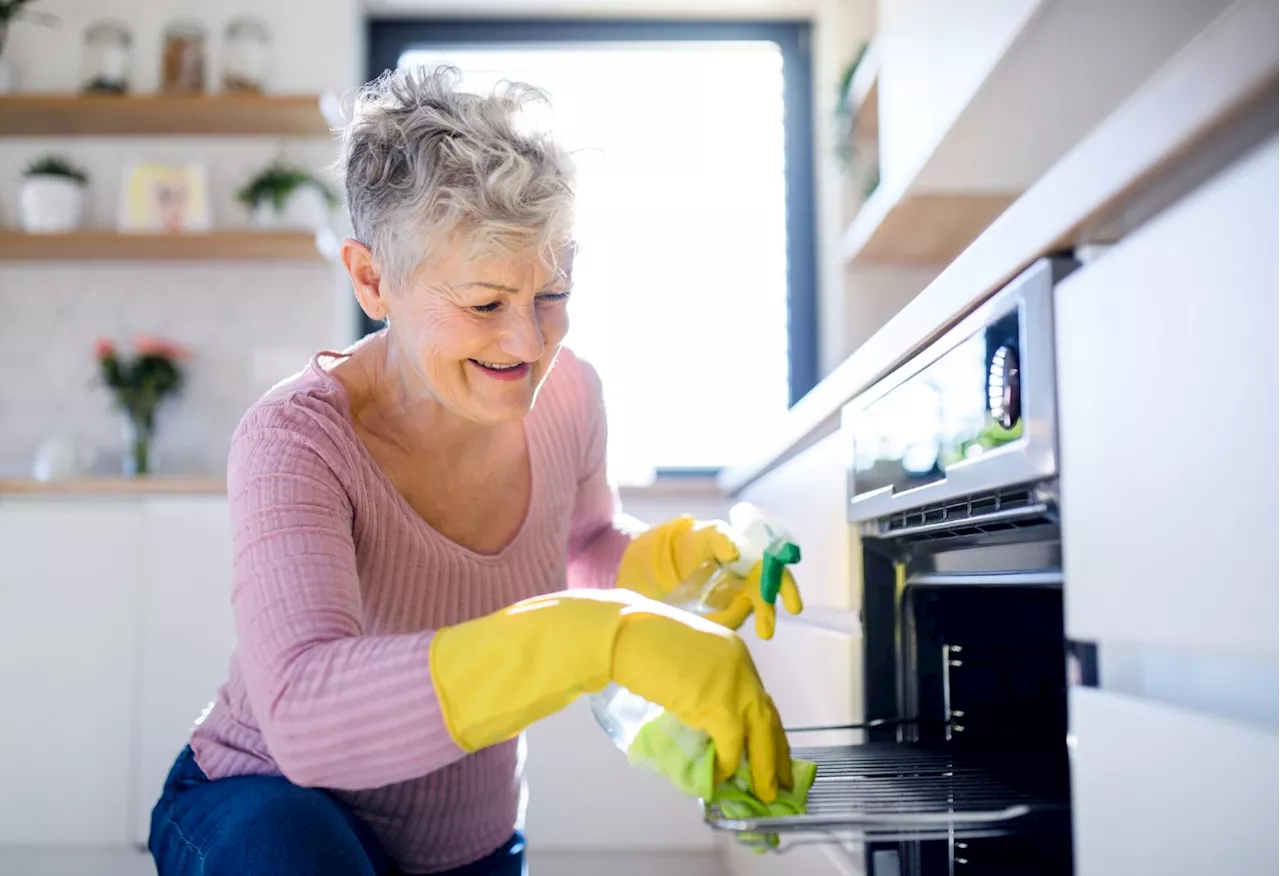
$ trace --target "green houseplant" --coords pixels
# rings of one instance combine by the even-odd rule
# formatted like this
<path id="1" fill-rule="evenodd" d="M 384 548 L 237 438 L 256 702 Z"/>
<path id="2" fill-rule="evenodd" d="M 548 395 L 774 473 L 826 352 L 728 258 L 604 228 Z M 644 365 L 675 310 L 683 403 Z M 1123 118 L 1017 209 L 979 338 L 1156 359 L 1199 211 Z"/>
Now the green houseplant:
<path id="1" fill-rule="evenodd" d="M 151 454 L 155 432 L 157 410 L 166 399 L 180 392 L 184 382 L 181 364 L 189 359 L 189 352 L 183 347 L 171 341 L 141 335 L 134 340 L 135 356 L 124 357 L 109 339 L 99 339 L 95 348 L 100 380 L 113 393 L 115 405 L 122 415 L 127 447 L 123 462 L 124 473 L 130 477 L 144 476 L 150 473 L 152 466 Z"/>
<path id="2" fill-rule="evenodd" d="M 46 155 L 38 158 L 28 165 L 24 172 L 20 195 L 22 227 L 29 233 L 65 233 L 79 226 L 83 214 L 85 191 L 89 176 L 62 156 Z"/>
<path id="3" fill-rule="evenodd" d="M 327 224 L 330 211 L 338 204 L 338 199 L 330 188 L 308 170 L 276 159 L 238 191 L 236 198 L 251 211 L 253 226 L 261 228 L 301 228 L 314 230 Z"/>

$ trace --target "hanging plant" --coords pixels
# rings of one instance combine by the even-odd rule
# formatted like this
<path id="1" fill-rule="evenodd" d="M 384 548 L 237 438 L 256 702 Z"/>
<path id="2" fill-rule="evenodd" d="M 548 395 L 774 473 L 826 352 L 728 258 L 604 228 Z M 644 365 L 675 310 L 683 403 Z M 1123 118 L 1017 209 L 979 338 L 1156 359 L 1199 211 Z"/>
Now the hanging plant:
<path id="1" fill-rule="evenodd" d="M 853 164 L 855 152 L 852 134 L 855 119 L 850 104 L 850 90 L 857 71 L 867 54 L 871 43 L 864 43 L 844 71 L 839 81 L 835 115 L 837 151 L 837 157 L 841 165 L 847 169 Z"/>

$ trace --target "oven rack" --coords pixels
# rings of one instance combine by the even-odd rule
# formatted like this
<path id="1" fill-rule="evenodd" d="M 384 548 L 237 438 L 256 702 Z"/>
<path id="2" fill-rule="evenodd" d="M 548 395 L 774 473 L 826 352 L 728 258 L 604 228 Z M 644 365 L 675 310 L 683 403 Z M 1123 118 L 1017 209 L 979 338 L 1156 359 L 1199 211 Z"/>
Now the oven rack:
<path id="1" fill-rule="evenodd" d="M 736 834 L 745 844 L 766 850 L 785 851 L 796 845 L 815 842 L 883 842 L 970 839 L 1044 830 L 1063 830 L 1068 811 L 1064 789 L 1038 788 L 1025 779 L 1034 773 L 1006 761 L 998 752 L 972 753 L 952 744 L 927 746 L 890 742 L 869 742 L 864 744 L 792 748 L 792 757 L 816 762 L 818 771 L 808 797 L 805 816 L 728 818 L 713 804 L 704 804 L 704 819 L 711 828 Z"/>

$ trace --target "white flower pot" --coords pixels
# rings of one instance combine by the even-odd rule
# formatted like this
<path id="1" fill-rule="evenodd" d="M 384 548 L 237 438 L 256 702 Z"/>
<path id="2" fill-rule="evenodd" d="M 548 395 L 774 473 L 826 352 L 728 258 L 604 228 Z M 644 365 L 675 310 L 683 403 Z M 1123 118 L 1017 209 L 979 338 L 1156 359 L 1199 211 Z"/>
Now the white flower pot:
<path id="1" fill-rule="evenodd" d="M 271 201 L 261 202 L 254 208 L 251 219 L 253 227 L 263 229 L 284 229 L 315 230 L 327 226 L 329 219 L 329 208 L 321 192 L 313 186 L 305 185 L 296 189 L 286 198 L 283 209 L 277 210 Z"/>
<path id="2" fill-rule="evenodd" d="M 73 230 L 80 225 L 84 206 L 84 184 L 60 175 L 35 175 L 23 179 L 20 196 L 22 226 L 28 233 L 59 233 Z"/>

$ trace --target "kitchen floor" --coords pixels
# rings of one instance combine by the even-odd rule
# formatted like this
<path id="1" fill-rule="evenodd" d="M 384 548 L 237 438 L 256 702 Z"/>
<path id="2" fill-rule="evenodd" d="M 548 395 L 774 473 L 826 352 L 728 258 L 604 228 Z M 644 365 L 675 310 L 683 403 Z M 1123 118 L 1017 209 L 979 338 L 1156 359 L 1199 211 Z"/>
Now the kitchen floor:
<path id="1" fill-rule="evenodd" d="M 717 853 L 634 852 L 530 851 L 529 856 L 529 876 L 596 876 L 605 872 L 613 876 L 651 876 L 657 872 L 667 876 L 729 876 Z M 79 850 L 10 848 L 0 848 L 0 873 L 27 876 L 155 876 L 150 857 L 139 853 L 118 850 L 86 849 Z"/>

